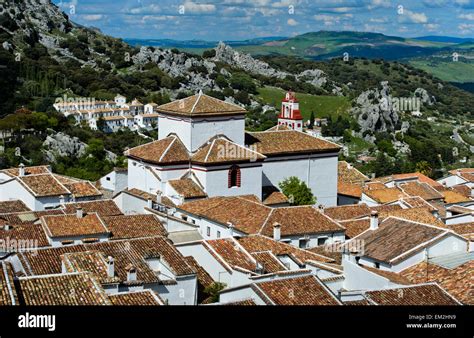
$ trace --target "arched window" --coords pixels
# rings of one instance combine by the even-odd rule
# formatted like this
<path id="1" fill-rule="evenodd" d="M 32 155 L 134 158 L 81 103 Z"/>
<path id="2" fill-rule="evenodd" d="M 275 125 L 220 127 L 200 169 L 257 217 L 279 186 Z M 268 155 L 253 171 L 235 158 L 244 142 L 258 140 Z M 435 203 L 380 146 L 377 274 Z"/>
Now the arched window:
<path id="1" fill-rule="evenodd" d="M 234 187 L 240 187 L 241 185 L 241 174 L 240 169 L 239 167 L 234 165 L 229 169 L 228 176 L 228 186 L 229 188 Z"/>

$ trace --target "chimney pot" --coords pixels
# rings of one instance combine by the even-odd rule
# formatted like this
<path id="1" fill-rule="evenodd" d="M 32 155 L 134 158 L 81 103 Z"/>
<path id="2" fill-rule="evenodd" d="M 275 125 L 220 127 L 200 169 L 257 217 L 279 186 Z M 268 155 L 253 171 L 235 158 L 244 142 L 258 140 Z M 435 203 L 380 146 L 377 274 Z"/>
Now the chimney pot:
<path id="1" fill-rule="evenodd" d="M 378 213 L 376 210 L 374 210 L 371 212 L 370 221 L 370 228 L 371 230 L 375 230 L 377 229 L 379 224 Z"/>
<path id="2" fill-rule="evenodd" d="M 19 166 L 19 176 L 21 177 L 25 176 L 25 166 L 22 162 Z"/>
<path id="3" fill-rule="evenodd" d="M 77 207 L 79 208 L 76 208 L 76 214 L 77 218 L 83 218 L 84 216 L 83 209 L 81 207 Z"/>
<path id="4" fill-rule="evenodd" d="M 131 264 L 126 268 L 127 272 L 127 282 L 133 282 L 137 280 L 137 275 L 136 268 L 132 265 Z"/>
<path id="5" fill-rule="evenodd" d="M 113 278 L 115 276 L 114 261 L 113 257 L 109 256 L 108 255 L 107 264 L 107 274 L 109 278 Z"/>
<path id="6" fill-rule="evenodd" d="M 229 235 L 230 237 L 234 237 L 234 227 L 235 227 L 233 223 L 231 222 L 227 222 L 228 227 L 229 231 Z"/>
<path id="7" fill-rule="evenodd" d="M 156 202 L 158 203 L 162 203 L 162 194 L 159 190 L 156 194 Z"/>
<path id="8" fill-rule="evenodd" d="M 152 199 L 148 198 L 150 199 L 147 199 L 147 207 L 151 209 L 153 208 L 153 203 Z"/>
<path id="9" fill-rule="evenodd" d="M 10 226 L 7 222 L 6 224 L 4 224 L 3 228 L 5 231 L 9 231 L 10 230 Z"/>
<path id="10" fill-rule="evenodd" d="M 281 239 L 281 224 L 277 222 L 276 221 L 273 225 L 273 239 L 276 241 L 280 241 Z"/>

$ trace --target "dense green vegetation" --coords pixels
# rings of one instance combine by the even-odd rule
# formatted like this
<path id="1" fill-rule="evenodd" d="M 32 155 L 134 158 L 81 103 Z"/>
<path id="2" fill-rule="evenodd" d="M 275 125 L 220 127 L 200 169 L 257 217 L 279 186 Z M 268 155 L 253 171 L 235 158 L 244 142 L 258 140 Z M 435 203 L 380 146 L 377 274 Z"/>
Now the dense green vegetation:
<path id="1" fill-rule="evenodd" d="M 279 187 L 283 193 L 288 198 L 290 205 L 311 205 L 316 203 L 316 199 L 313 194 L 310 188 L 306 184 L 306 183 L 300 180 L 296 176 L 292 176 L 279 183 Z"/>
<path id="2" fill-rule="evenodd" d="M 303 116 L 304 120 L 308 120 L 312 112 L 313 112 L 315 116 L 320 118 L 329 116 L 336 117 L 341 114 L 347 115 L 347 112 L 350 107 L 350 103 L 347 97 L 340 96 L 318 95 L 314 95 L 302 93 L 296 93 L 296 96 L 299 102 L 301 112 Z M 285 95 L 285 91 L 279 88 L 271 87 L 263 87 L 258 89 L 258 95 L 257 97 L 261 99 L 263 103 L 276 107 L 280 106 L 281 102 Z"/>

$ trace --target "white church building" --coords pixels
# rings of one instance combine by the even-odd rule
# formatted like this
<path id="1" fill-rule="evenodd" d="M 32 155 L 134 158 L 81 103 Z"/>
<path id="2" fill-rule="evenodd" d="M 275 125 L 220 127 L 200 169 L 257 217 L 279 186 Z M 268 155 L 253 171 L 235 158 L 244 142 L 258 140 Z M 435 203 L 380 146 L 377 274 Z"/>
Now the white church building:
<path id="1" fill-rule="evenodd" d="M 278 183 L 291 176 L 296 176 L 310 187 L 319 204 L 335 206 L 337 202 L 338 145 L 303 133 L 297 125 L 281 125 L 287 118 L 279 119 L 279 125 L 263 132 L 245 132 L 246 109 L 200 93 L 193 96 L 162 105 L 156 108 L 159 118 L 158 128 L 159 140 L 127 150 L 125 154 L 128 159 L 128 189 L 138 189 L 144 192 L 168 197 L 177 205 L 192 199 L 219 196 L 255 195 L 262 200 L 262 191 L 267 191 L 271 187 L 278 188 Z M 295 100 L 294 94 L 287 94 L 282 110 Z M 299 108 L 290 104 L 289 111 L 293 112 Z"/>

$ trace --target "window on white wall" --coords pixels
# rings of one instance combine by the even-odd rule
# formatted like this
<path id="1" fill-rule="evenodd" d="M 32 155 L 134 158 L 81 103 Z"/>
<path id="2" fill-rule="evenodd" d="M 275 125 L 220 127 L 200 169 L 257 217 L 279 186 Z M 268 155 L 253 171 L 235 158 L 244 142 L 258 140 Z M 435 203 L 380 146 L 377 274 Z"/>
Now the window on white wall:
<path id="1" fill-rule="evenodd" d="M 317 245 L 319 246 L 323 245 L 327 242 L 328 238 L 326 237 L 320 237 L 319 239 L 318 237 Z"/>
<path id="2" fill-rule="evenodd" d="M 217 238 L 220 238 L 221 236 L 221 235 L 220 231 L 217 231 Z"/>
<path id="3" fill-rule="evenodd" d="M 210 237 L 211 233 L 211 229 L 208 225 L 207 230 L 207 236 Z"/>

